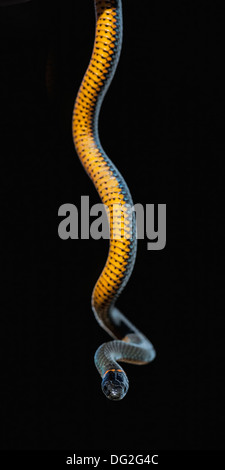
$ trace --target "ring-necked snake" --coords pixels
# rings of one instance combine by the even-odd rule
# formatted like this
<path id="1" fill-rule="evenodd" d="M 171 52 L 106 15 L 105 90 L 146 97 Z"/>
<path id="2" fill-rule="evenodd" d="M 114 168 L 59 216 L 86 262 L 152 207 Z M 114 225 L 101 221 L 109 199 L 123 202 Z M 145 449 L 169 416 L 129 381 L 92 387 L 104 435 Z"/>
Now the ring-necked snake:
<path id="1" fill-rule="evenodd" d="M 127 375 L 117 361 L 122 361 L 137 364 L 145 364 L 153 360 L 155 356 L 154 348 L 150 342 L 115 306 L 115 302 L 129 279 L 135 262 L 137 241 L 136 240 L 136 225 L 135 214 L 131 209 L 133 202 L 127 185 L 120 173 L 105 153 L 100 142 L 98 132 L 98 120 L 101 104 L 112 79 L 119 59 L 122 41 L 122 9 L 121 0 L 94 0 L 96 15 L 96 27 L 94 47 L 89 65 L 82 82 L 76 99 L 73 113 L 72 128 L 74 144 L 78 155 L 84 167 L 94 184 L 103 202 L 108 209 L 108 214 L 110 229 L 110 243 L 107 261 L 101 274 L 94 288 L 92 296 L 92 308 L 98 323 L 115 339 L 100 345 L 95 354 L 95 364 L 102 378 L 102 390 L 107 397 L 113 400 L 121 400 L 127 392 L 129 384 Z M 123 235 L 119 238 L 114 236 L 117 222 L 121 223 L 121 216 L 118 222 L 112 209 L 115 204 L 120 205 L 123 209 Z"/>

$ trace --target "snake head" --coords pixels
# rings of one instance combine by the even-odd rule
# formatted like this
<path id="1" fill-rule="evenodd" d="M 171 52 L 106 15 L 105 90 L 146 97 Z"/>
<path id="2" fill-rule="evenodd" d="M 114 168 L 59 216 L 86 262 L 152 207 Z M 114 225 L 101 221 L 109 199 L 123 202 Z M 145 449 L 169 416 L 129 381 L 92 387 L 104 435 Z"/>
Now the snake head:
<path id="1" fill-rule="evenodd" d="M 128 378 L 127 377 L 124 371 L 119 371 L 115 370 L 113 371 L 109 370 L 103 377 L 101 386 L 103 392 L 108 399 L 116 401 L 121 400 L 126 394 L 128 390 L 129 386 Z"/>

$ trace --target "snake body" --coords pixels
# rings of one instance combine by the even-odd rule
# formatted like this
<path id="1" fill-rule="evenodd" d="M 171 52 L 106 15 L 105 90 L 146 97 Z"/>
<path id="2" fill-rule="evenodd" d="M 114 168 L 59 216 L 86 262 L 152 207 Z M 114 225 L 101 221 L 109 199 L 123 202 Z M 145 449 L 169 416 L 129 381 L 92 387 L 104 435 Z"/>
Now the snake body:
<path id="1" fill-rule="evenodd" d="M 92 308 L 98 322 L 111 336 L 114 340 L 102 344 L 95 353 L 95 364 L 102 378 L 102 390 L 107 397 L 113 400 L 121 400 L 127 392 L 129 385 L 127 375 L 117 361 L 122 361 L 137 364 L 145 364 L 153 360 L 155 356 L 154 348 L 150 342 L 115 306 L 115 302 L 129 279 L 135 262 L 137 241 L 136 236 L 136 224 L 135 215 L 132 210 L 133 202 L 128 187 L 121 174 L 105 153 L 101 145 L 98 132 L 98 121 L 101 104 L 115 72 L 120 54 L 122 42 L 122 9 L 121 0 L 94 0 L 96 16 L 96 26 L 94 46 L 90 62 L 78 92 L 74 107 L 72 125 L 73 138 L 76 151 L 86 171 L 95 185 L 102 201 L 108 209 L 108 217 L 110 229 L 110 244 L 107 260 L 103 270 L 94 288 L 92 296 Z M 122 208 L 123 218 L 120 213 L 117 218 L 113 209 L 116 205 Z M 118 223 L 122 229 L 119 236 L 115 236 Z"/>

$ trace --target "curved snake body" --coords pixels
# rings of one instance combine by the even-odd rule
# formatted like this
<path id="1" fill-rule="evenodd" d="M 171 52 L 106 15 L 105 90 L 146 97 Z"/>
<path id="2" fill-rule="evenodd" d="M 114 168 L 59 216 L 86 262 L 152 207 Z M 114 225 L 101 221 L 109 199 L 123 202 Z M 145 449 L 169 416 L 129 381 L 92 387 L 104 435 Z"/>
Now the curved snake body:
<path id="1" fill-rule="evenodd" d="M 94 0 L 96 15 L 96 26 L 95 41 L 91 59 L 78 93 L 75 103 L 73 115 L 72 126 L 74 144 L 78 155 L 84 167 L 94 184 L 103 202 L 108 209 L 108 214 L 110 229 L 110 246 L 107 260 L 103 270 L 94 288 L 92 296 L 92 308 L 99 324 L 115 339 L 101 345 L 95 353 L 95 364 L 102 378 L 102 389 L 106 396 L 113 400 L 118 400 L 124 397 L 127 392 L 129 384 L 126 374 L 117 361 L 130 362 L 136 364 L 146 364 L 155 358 L 155 350 L 149 341 L 115 306 L 115 302 L 129 279 L 135 262 L 137 241 L 136 240 L 136 225 L 135 216 L 132 210 L 133 204 L 129 189 L 122 176 L 103 150 L 99 139 L 98 128 L 98 121 L 101 104 L 112 79 L 119 59 L 122 42 L 122 11 L 121 0 Z M 120 214 L 117 218 L 113 209 L 115 205 L 122 208 L 122 219 Z M 121 230 L 118 236 L 117 223 Z"/>

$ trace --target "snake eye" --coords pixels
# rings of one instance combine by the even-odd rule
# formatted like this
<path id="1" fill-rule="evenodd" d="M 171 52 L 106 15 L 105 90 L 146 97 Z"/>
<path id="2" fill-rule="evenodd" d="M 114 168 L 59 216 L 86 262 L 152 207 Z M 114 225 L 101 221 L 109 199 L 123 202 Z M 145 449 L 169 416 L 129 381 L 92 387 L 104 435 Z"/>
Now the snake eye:
<path id="1" fill-rule="evenodd" d="M 126 394 L 128 390 L 129 386 L 128 378 L 127 377 L 125 373 L 125 372 L 112 371 L 110 371 L 106 373 L 107 374 L 103 377 L 102 384 L 102 390 L 106 397 L 112 400 L 117 401 L 122 399 Z"/>

